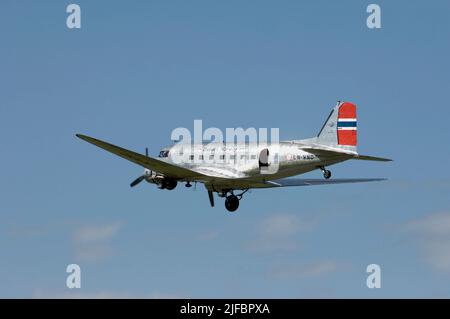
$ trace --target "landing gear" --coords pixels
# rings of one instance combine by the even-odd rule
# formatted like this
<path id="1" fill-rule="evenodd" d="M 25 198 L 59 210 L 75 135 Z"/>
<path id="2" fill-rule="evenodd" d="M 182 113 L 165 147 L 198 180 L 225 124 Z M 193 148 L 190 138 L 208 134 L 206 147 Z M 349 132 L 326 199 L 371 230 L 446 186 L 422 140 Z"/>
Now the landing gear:
<path id="1" fill-rule="evenodd" d="M 233 212 L 237 210 L 239 206 L 241 200 L 243 196 L 248 190 L 248 189 L 243 190 L 240 194 L 234 194 L 234 191 L 231 189 L 223 189 L 219 190 L 207 189 L 208 190 L 208 194 L 211 207 L 214 207 L 214 192 L 217 192 L 219 197 L 225 197 L 225 207 L 229 212 Z"/>
<path id="2" fill-rule="evenodd" d="M 327 179 L 331 178 L 331 174 L 332 175 L 330 170 L 325 169 L 325 166 L 324 168 L 323 166 L 319 168 L 322 170 L 324 178 Z"/>
<path id="3" fill-rule="evenodd" d="M 225 200 L 225 206 L 228 211 L 233 212 L 237 210 L 239 206 L 239 199 L 236 195 L 232 194 L 228 196 L 227 196 Z"/>
<path id="4" fill-rule="evenodd" d="M 159 187 L 161 189 L 173 190 L 177 185 L 177 181 L 172 179 L 163 179 L 160 184 Z"/>
<path id="5" fill-rule="evenodd" d="M 189 188 L 193 186 L 192 185 L 189 181 L 187 183 L 186 181 L 185 187 Z"/>
<path id="6" fill-rule="evenodd" d="M 239 206 L 240 201 L 245 193 L 249 190 L 247 189 L 242 192 L 242 193 L 235 195 L 233 192 L 233 190 L 228 191 L 228 192 L 222 192 L 219 196 L 223 195 L 222 196 L 222 197 L 226 196 L 225 202 L 225 207 L 228 211 L 233 212 L 237 210 Z M 229 192 L 230 193 L 231 194 L 227 196 L 225 195 Z"/>

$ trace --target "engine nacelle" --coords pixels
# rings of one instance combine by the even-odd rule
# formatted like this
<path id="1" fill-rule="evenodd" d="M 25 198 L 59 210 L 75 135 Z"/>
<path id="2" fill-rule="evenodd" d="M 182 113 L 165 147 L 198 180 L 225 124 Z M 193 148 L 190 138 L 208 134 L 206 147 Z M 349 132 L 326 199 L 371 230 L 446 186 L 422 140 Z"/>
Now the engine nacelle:
<path id="1" fill-rule="evenodd" d="M 177 181 L 173 179 L 169 178 L 168 178 L 153 171 L 146 169 L 144 173 L 145 175 L 145 180 L 149 183 L 157 184 L 159 189 L 166 189 L 170 190 L 174 189 L 177 185 Z"/>
<path id="2" fill-rule="evenodd" d="M 161 189 L 173 190 L 177 185 L 177 181 L 173 179 L 169 178 L 163 178 L 162 180 L 161 178 L 160 184 L 157 186 Z"/>
<path id="3" fill-rule="evenodd" d="M 145 175 L 145 179 L 148 183 L 159 184 L 159 180 L 163 179 L 165 177 L 161 175 L 160 175 L 153 171 L 146 169 L 145 168 L 144 175 Z"/>

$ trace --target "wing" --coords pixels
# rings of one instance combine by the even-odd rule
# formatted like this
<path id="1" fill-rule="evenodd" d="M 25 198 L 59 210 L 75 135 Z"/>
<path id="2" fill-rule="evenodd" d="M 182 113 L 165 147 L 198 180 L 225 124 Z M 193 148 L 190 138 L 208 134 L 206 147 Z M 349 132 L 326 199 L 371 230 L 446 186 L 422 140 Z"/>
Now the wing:
<path id="1" fill-rule="evenodd" d="M 385 178 L 354 178 L 332 179 L 328 180 L 322 179 L 309 179 L 289 178 L 265 182 L 266 185 L 265 188 L 276 187 L 299 186 L 327 185 L 330 184 L 337 184 L 354 183 L 367 182 L 382 181 L 387 179 Z"/>
<path id="2" fill-rule="evenodd" d="M 274 180 L 270 181 L 254 180 L 243 178 L 237 179 L 216 179 L 205 182 L 206 186 L 212 189 L 251 189 L 272 188 L 277 187 L 300 186 L 328 185 L 331 184 L 340 184 L 353 183 L 370 182 L 388 180 L 385 178 L 352 178 L 332 179 L 328 180 L 322 179 L 311 179 L 289 178 Z"/>
<path id="3" fill-rule="evenodd" d="M 150 157 L 128 150 L 94 138 L 79 134 L 76 134 L 76 136 L 88 142 L 105 150 L 150 170 L 156 171 L 164 175 L 177 179 L 183 179 L 187 178 L 192 179 L 201 179 L 207 177 L 200 173 L 184 168 L 180 166 Z"/>

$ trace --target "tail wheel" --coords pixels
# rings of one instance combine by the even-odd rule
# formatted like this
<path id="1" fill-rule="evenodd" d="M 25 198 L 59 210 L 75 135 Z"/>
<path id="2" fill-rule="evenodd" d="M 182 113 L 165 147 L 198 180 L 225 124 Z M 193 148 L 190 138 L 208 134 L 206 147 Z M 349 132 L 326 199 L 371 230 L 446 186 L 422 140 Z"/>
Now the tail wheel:
<path id="1" fill-rule="evenodd" d="M 239 206 L 239 198 L 235 195 L 228 195 L 225 201 L 225 206 L 228 211 L 233 212 L 237 210 Z"/>
<path id="2" fill-rule="evenodd" d="M 331 171 L 327 170 L 324 170 L 323 173 L 324 178 L 327 179 L 331 178 Z"/>

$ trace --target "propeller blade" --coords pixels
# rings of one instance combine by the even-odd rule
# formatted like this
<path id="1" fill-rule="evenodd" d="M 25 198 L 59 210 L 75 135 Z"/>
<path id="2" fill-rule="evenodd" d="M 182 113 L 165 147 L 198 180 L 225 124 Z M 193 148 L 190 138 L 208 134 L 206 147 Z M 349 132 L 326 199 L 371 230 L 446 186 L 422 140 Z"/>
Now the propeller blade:
<path id="1" fill-rule="evenodd" d="M 134 187 L 135 186 L 144 180 L 145 176 L 143 175 L 139 177 L 133 181 L 130 185 L 130 187 Z"/>
<path id="2" fill-rule="evenodd" d="M 145 153 L 148 158 L 148 148 L 146 146 Z"/>

